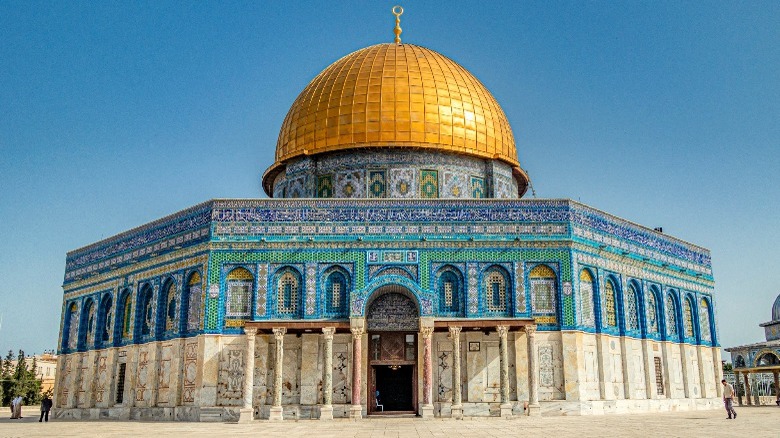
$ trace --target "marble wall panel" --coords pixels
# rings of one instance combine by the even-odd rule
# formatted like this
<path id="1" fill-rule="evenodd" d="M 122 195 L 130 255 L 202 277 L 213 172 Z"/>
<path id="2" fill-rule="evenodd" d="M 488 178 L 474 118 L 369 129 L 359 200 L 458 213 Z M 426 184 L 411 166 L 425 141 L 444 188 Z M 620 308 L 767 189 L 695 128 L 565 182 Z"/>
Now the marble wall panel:
<path id="1" fill-rule="evenodd" d="M 446 339 L 446 335 L 442 334 L 435 334 L 436 347 L 434 354 L 436 362 L 435 375 L 434 379 L 437 383 L 435 396 L 438 402 L 452 402 L 452 395 L 453 385 L 452 378 L 453 356 L 453 346 L 451 341 Z"/>
<path id="2" fill-rule="evenodd" d="M 284 341 L 284 345 L 282 375 L 282 404 L 300 404 L 301 396 L 300 378 L 301 360 L 301 350 L 302 344 L 301 339 L 293 335 L 286 335 Z"/>
<path id="3" fill-rule="evenodd" d="M 351 402 L 351 382 L 349 370 L 350 365 L 349 361 L 350 355 L 349 335 L 335 335 L 334 338 L 332 364 L 333 362 L 332 381 L 333 389 L 332 400 L 334 404 L 345 404 Z"/>
<path id="4" fill-rule="evenodd" d="M 198 343 L 196 338 L 190 338 L 185 342 L 184 347 L 182 386 L 182 401 L 183 405 L 188 406 L 193 405 L 197 397 L 196 381 L 198 373 Z"/>

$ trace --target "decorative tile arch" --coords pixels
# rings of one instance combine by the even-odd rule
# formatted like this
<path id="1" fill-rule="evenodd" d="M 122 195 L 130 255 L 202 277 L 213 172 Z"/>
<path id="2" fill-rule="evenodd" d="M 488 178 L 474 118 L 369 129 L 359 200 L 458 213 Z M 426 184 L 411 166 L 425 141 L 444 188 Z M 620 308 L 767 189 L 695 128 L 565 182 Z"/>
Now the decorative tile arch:
<path id="1" fill-rule="evenodd" d="M 64 352 L 72 351 L 77 348 L 78 340 L 78 331 L 79 327 L 78 314 L 79 316 L 78 304 L 74 301 L 70 301 L 66 306 L 65 322 L 63 328 L 63 340 L 61 348 Z"/>
<path id="2" fill-rule="evenodd" d="M 509 272 L 503 267 L 499 265 L 491 265 L 482 271 L 481 292 L 480 294 L 484 313 L 491 315 L 509 315 L 510 311 L 511 296 L 511 290 L 509 286 L 511 284 Z"/>
<path id="3" fill-rule="evenodd" d="M 596 285 L 596 278 L 590 268 L 584 268 L 580 271 L 579 282 L 580 295 L 579 293 L 581 325 L 588 327 L 595 327 L 596 321 L 596 309 L 598 309 L 596 298 L 596 294 L 597 290 Z"/>
<path id="4" fill-rule="evenodd" d="M 603 326 L 609 328 L 617 329 L 619 321 L 618 318 L 618 312 L 617 285 L 614 277 L 610 275 L 605 280 L 603 301 L 604 315 L 604 322 Z"/>
<path id="5" fill-rule="evenodd" d="M 94 346 L 94 337 L 96 321 L 96 307 L 94 299 L 88 296 L 83 302 L 79 326 L 79 333 L 78 350 L 83 351 Z"/>
<path id="6" fill-rule="evenodd" d="M 699 302 L 699 327 L 701 340 L 705 343 L 710 344 L 714 341 L 714 337 L 711 323 L 712 319 L 712 311 L 710 303 L 706 297 L 702 297 Z"/>
<path id="7" fill-rule="evenodd" d="M 156 334 L 158 339 L 175 335 L 178 331 L 178 317 L 176 312 L 178 296 L 175 279 L 171 277 L 164 280 L 158 301 Z"/>
<path id="8" fill-rule="evenodd" d="M 684 330 L 683 335 L 686 340 L 695 340 L 697 332 L 696 332 L 694 311 L 695 307 L 692 296 L 689 294 L 685 294 L 683 300 L 683 326 Z"/>
<path id="9" fill-rule="evenodd" d="M 133 303 L 131 290 L 129 288 L 125 288 L 120 291 L 117 309 L 117 315 L 114 324 L 114 346 L 120 346 L 122 343 L 132 339 L 133 329 Z"/>
<path id="10" fill-rule="evenodd" d="M 111 327 L 113 311 L 113 296 L 111 292 L 103 293 L 100 303 L 97 322 L 97 326 L 95 344 L 96 348 L 101 348 L 110 344 L 112 331 Z"/>
<path id="11" fill-rule="evenodd" d="M 435 275 L 434 286 L 436 292 L 438 304 L 438 313 L 444 315 L 459 316 L 463 316 L 464 293 L 465 283 L 461 271 L 452 265 L 444 265 L 438 269 Z"/>
<path id="12" fill-rule="evenodd" d="M 274 273 L 273 290 L 275 292 L 276 304 L 276 310 L 275 315 L 279 318 L 300 318 L 302 315 L 302 310 L 303 296 L 305 292 L 303 281 L 303 276 L 299 270 L 292 266 L 282 266 Z"/>
<path id="13" fill-rule="evenodd" d="M 679 315 L 677 297 L 675 290 L 669 290 L 666 295 L 665 302 L 665 332 L 667 340 L 675 341 L 679 341 L 680 334 L 679 331 Z"/>
<path id="14" fill-rule="evenodd" d="M 184 332 L 195 332 L 200 329 L 202 320 L 201 316 L 202 312 L 203 295 L 202 276 L 198 270 L 193 270 L 187 278 L 186 284 L 182 298 L 182 314 L 180 318 L 182 330 Z"/>
<path id="15" fill-rule="evenodd" d="M 639 312 L 640 308 L 639 303 L 639 299 L 641 288 L 635 280 L 632 280 L 628 282 L 627 288 L 624 294 L 625 324 L 625 328 L 627 332 L 638 331 L 641 329 L 641 320 Z"/>
<path id="16" fill-rule="evenodd" d="M 659 302 L 660 291 L 655 285 L 645 288 L 645 325 L 647 334 L 658 335 L 661 333 L 660 326 L 661 319 L 660 317 L 661 313 L 659 310 Z"/>
<path id="17" fill-rule="evenodd" d="M 324 312 L 326 316 L 339 318 L 348 316 L 348 301 L 352 284 L 352 280 L 348 271 L 340 266 L 336 265 L 327 268 L 322 275 L 320 299 Z"/>
<path id="18" fill-rule="evenodd" d="M 229 319 L 244 318 L 251 318 L 252 312 L 252 301 L 254 285 L 254 275 L 246 268 L 239 266 L 234 268 L 225 276 L 225 317 Z"/>
<path id="19" fill-rule="evenodd" d="M 135 319 L 135 327 L 134 340 L 137 344 L 151 335 L 154 327 L 154 292 L 151 283 L 146 283 L 141 286 L 138 294 L 138 298 L 136 306 Z"/>

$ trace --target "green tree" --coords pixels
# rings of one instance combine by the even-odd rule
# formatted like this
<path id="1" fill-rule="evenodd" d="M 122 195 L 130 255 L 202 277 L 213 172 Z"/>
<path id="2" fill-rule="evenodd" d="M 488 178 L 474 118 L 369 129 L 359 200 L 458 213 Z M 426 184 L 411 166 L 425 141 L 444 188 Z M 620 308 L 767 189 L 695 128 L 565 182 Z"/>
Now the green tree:
<path id="1" fill-rule="evenodd" d="M 16 396 L 12 393 L 13 389 L 13 378 L 14 368 L 13 364 L 14 356 L 13 351 L 9 350 L 2 364 L 2 369 L 0 369 L 0 387 L 2 387 L 2 398 L 0 401 L 1 406 L 9 406 L 11 399 Z"/>

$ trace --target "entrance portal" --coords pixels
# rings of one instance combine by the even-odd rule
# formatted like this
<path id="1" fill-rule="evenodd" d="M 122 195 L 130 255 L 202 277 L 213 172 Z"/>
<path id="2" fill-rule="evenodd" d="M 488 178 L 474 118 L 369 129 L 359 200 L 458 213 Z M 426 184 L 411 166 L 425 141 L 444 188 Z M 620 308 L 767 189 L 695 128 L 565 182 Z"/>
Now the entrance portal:
<path id="1" fill-rule="evenodd" d="M 377 298 L 369 304 L 367 315 L 367 324 L 369 332 L 369 371 L 368 375 L 369 401 L 368 412 L 372 414 L 391 413 L 415 413 L 417 409 L 417 333 L 419 325 L 419 314 L 417 305 L 410 292 L 400 286 L 392 285 L 383 287 L 375 293 Z"/>

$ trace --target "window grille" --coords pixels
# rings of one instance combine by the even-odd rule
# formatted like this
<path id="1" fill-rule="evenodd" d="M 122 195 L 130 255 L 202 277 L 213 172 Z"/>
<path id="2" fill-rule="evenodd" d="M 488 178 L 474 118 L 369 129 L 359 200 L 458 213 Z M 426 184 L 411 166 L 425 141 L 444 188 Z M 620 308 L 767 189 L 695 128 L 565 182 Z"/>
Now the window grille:
<path id="1" fill-rule="evenodd" d="M 634 285 L 630 283 L 626 297 L 626 330 L 637 330 L 639 327 L 637 299 L 637 291 Z"/>
<path id="2" fill-rule="evenodd" d="M 616 309 L 615 292 L 614 286 L 612 282 L 608 280 L 605 285 L 605 301 L 606 321 L 606 325 L 610 327 L 617 327 Z"/>
<path id="3" fill-rule="evenodd" d="M 700 318 L 700 327 L 701 337 L 703 341 L 709 342 L 712 340 L 710 324 L 709 311 L 709 307 L 708 303 L 706 299 L 701 299 L 699 310 Z"/>
<path id="4" fill-rule="evenodd" d="M 676 308 L 674 299 L 670 294 L 666 301 L 666 321 L 667 335 L 672 336 L 677 335 L 677 331 Z"/>
<path id="5" fill-rule="evenodd" d="M 292 314 L 297 313 L 299 288 L 298 281 L 295 275 L 290 272 L 286 272 L 279 278 L 278 285 L 278 313 L 283 314 Z"/>
<path id="6" fill-rule="evenodd" d="M 685 338 L 694 338 L 693 319 L 693 315 L 690 300 L 685 298 L 684 303 L 684 313 L 683 318 L 684 316 Z"/>
<path id="7" fill-rule="evenodd" d="M 245 280 L 233 280 L 228 283 L 227 296 L 227 303 L 226 316 L 231 317 L 247 317 L 251 315 L 251 300 L 252 282 Z"/>
<path id="8" fill-rule="evenodd" d="M 506 311 L 506 282 L 504 276 L 499 272 L 493 271 L 488 274 L 486 283 L 487 299 L 487 309 L 490 311 Z"/>
<path id="9" fill-rule="evenodd" d="M 123 402 L 125 382 L 126 368 L 126 363 L 119 364 L 119 369 L 117 379 L 116 404 L 122 404 Z"/>
<path id="10" fill-rule="evenodd" d="M 661 360 L 659 357 L 654 357 L 654 358 L 656 389 L 658 395 L 664 395 L 664 389 L 662 369 Z"/>
<path id="11" fill-rule="evenodd" d="M 589 327 L 593 327 L 595 324 L 594 311 L 593 313 L 594 306 L 593 279 L 589 271 L 585 269 L 583 269 L 580 274 L 580 308 L 582 319 L 582 324 Z"/>
<path id="12" fill-rule="evenodd" d="M 646 307 L 647 329 L 647 333 L 657 333 L 658 331 L 657 302 L 656 304 L 655 294 L 651 290 L 647 290 L 646 295 Z"/>

